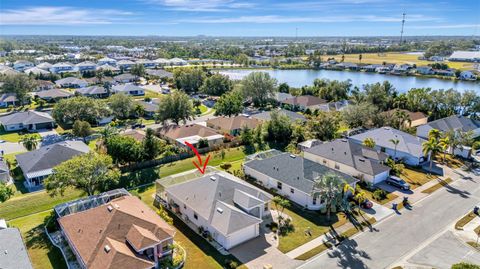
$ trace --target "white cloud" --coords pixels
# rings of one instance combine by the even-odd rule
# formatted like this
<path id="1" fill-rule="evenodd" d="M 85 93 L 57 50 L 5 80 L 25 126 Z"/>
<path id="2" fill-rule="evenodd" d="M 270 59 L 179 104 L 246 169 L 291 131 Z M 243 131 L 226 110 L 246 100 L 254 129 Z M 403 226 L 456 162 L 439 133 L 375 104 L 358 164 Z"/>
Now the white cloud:
<path id="1" fill-rule="evenodd" d="M 228 11 L 234 9 L 246 9 L 251 8 L 255 6 L 255 4 L 250 2 L 241 2 L 233 0 L 145 0 L 150 3 L 159 4 L 168 8 L 172 10 L 183 11 L 208 12 L 215 12 Z"/>
<path id="2" fill-rule="evenodd" d="M 132 15 L 132 13 L 124 11 L 111 9 L 87 9 L 67 7 L 53 7 L 46 6 L 42 7 L 34 7 L 22 9 L 10 9 L 0 11 L 0 25 L 68 25 L 109 24 L 120 21 L 125 20 L 127 16 Z"/>
<path id="3" fill-rule="evenodd" d="M 453 24 L 451 25 L 417 25 L 409 26 L 409 28 L 418 29 L 461 29 L 476 28 L 480 28 L 480 24 Z"/>

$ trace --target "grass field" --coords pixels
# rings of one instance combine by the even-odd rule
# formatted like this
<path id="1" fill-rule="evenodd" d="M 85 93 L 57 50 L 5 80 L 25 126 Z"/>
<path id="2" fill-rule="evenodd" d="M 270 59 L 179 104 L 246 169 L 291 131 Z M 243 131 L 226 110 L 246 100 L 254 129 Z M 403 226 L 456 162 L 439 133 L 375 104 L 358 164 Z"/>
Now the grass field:
<path id="1" fill-rule="evenodd" d="M 362 59 L 361 63 L 366 64 L 383 64 L 383 62 L 395 64 L 415 64 L 418 66 L 432 64 L 433 62 L 418 59 L 419 55 L 415 55 L 402 53 L 386 53 L 382 54 L 372 53 L 362 54 Z M 462 70 L 466 70 L 473 69 L 473 63 L 463 62 L 447 62 L 449 67 Z M 359 54 L 346 54 L 344 61 L 347 62 L 360 63 L 359 58 Z M 342 56 L 340 55 L 329 55 L 321 57 L 325 59 L 330 58 L 335 58 L 335 60 L 340 61 Z"/>
<path id="2" fill-rule="evenodd" d="M 404 168 L 400 177 L 408 183 L 410 184 L 412 190 L 418 187 L 423 185 L 433 179 L 437 178 L 437 176 L 433 175 L 429 175 L 422 171 L 418 171 L 413 169 L 408 168 Z"/>

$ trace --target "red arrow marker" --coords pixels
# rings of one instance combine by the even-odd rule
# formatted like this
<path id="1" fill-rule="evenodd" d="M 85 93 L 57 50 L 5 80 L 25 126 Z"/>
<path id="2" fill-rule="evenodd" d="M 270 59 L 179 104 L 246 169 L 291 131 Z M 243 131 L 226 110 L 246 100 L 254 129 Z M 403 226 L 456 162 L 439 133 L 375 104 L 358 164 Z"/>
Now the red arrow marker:
<path id="1" fill-rule="evenodd" d="M 193 145 L 188 142 L 185 141 L 185 144 L 189 147 L 190 147 L 197 157 L 199 162 L 198 164 L 194 161 L 192 161 L 196 168 L 203 174 L 205 173 L 206 169 L 206 167 L 210 158 L 210 155 L 208 155 L 204 164 L 203 162 L 200 155 L 197 150 Z M 203 169 L 202 167 L 203 164 Z"/>

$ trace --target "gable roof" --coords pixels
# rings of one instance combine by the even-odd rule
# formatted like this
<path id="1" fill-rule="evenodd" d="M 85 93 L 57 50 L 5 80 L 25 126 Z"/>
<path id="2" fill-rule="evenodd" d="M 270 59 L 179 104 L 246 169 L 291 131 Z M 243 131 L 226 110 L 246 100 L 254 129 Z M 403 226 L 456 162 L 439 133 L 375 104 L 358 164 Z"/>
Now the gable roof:
<path id="1" fill-rule="evenodd" d="M 34 269 L 30 261 L 25 245 L 22 240 L 20 232 L 17 228 L 0 228 L 0 268 L 5 269 L 14 269 L 18 268 L 27 269 Z"/>
<path id="2" fill-rule="evenodd" d="M 79 88 L 74 91 L 83 95 L 91 95 L 106 94 L 107 92 L 106 88 L 105 88 L 102 86 L 89 86 L 91 87 Z"/>
<path id="3" fill-rule="evenodd" d="M 53 89 L 43 90 L 45 91 L 40 91 L 35 93 L 38 97 L 43 99 L 48 98 L 46 99 L 53 98 L 68 98 L 73 96 L 74 95 L 70 92 L 62 89 L 54 88 Z"/>
<path id="4" fill-rule="evenodd" d="M 258 120 L 253 118 L 249 118 L 245 116 L 241 115 L 238 116 L 228 117 L 223 116 L 207 120 L 207 125 L 213 125 L 214 127 L 215 128 L 223 130 L 228 130 L 230 131 L 240 129 L 246 126 L 247 127 L 251 129 L 253 129 L 262 123 Z"/>
<path id="5" fill-rule="evenodd" d="M 136 268 L 140 269 L 153 267 L 153 263 L 144 256 L 137 254 L 134 250 L 135 246 L 140 247 L 148 244 L 173 238 L 175 233 L 174 229 L 163 220 L 152 210 L 136 197 L 130 196 L 124 196 L 112 200 L 108 203 L 97 207 L 76 213 L 59 218 L 59 222 L 63 231 L 89 269 L 112 268 Z M 109 249 L 108 253 L 105 249 L 107 245 Z"/>
<path id="6" fill-rule="evenodd" d="M 145 90 L 140 87 L 132 84 L 124 84 L 120 85 L 116 85 L 112 87 L 112 90 L 116 92 L 123 92 L 140 91 L 144 92 L 143 91 Z"/>
<path id="7" fill-rule="evenodd" d="M 181 125 L 183 126 L 173 125 L 165 126 L 156 130 L 160 133 L 160 134 L 174 140 L 187 137 L 194 136 L 199 136 L 205 138 L 220 135 L 216 131 L 210 128 L 201 125 L 195 124 L 190 124 L 186 125 Z"/>
<path id="8" fill-rule="evenodd" d="M 151 112 L 157 112 L 159 108 L 160 99 L 152 99 L 151 102 L 147 102 L 142 100 L 136 100 L 135 102 L 140 105 L 146 110 L 144 111 Z"/>
<path id="9" fill-rule="evenodd" d="M 444 118 L 433 121 L 426 124 L 432 128 L 443 132 L 447 132 L 451 130 L 456 130 L 458 129 L 465 132 L 474 130 L 480 128 L 480 121 L 469 118 L 467 117 L 454 115 L 449 117 Z"/>
<path id="10" fill-rule="evenodd" d="M 298 113 L 288 110 L 282 109 L 278 109 L 280 110 L 274 110 L 276 111 L 281 115 L 287 116 L 292 122 L 299 120 L 303 122 L 306 121 L 306 118 L 302 115 Z M 259 120 L 266 121 L 270 121 L 271 119 L 271 113 L 274 111 L 265 111 L 260 113 L 252 115 L 251 117 Z"/>
<path id="11" fill-rule="evenodd" d="M 386 111 L 385 114 L 389 116 L 394 115 L 396 111 L 400 111 L 404 112 L 408 115 L 410 120 L 413 121 L 425 118 L 428 116 L 421 112 L 412 112 L 408 110 L 404 109 L 391 109 L 393 110 Z"/>
<path id="12" fill-rule="evenodd" d="M 61 79 L 60 79 L 54 82 L 56 83 L 54 84 L 61 85 L 59 86 L 68 84 L 71 85 L 86 85 L 88 84 L 87 81 L 73 77 L 69 77 Z"/>
<path id="13" fill-rule="evenodd" d="M 0 102 L 17 102 L 18 100 L 15 93 L 4 93 L 0 94 Z"/>
<path id="14" fill-rule="evenodd" d="M 115 81 L 131 80 L 135 80 L 136 78 L 135 76 L 129 73 L 123 73 L 125 74 L 120 74 L 113 77 Z"/>
<path id="15" fill-rule="evenodd" d="M 30 110 L 29 111 L 19 112 L 14 113 L 1 117 L 0 118 L 0 122 L 4 125 L 18 124 L 22 123 L 23 125 L 43 123 L 51 122 L 55 122 L 49 113 Z"/>
<path id="16" fill-rule="evenodd" d="M 297 189 L 308 194 L 312 191 L 315 179 L 324 175 L 324 174 L 331 173 L 338 175 L 348 183 L 352 183 L 356 181 L 353 177 L 299 156 L 276 150 L 269 151 L 257 154 L 251 157 L 249 161 L 245 162 L 244 166 L 248 167 Z"/>
<path id="17" fill-rule="evenodd" d="M 282 101 L 282 103 L 297 106 L 297 105 L 306 107 L 318 105 L 322 104 L 326 104 L 327 102 L 326 100 L 318 98 L 319 97 L 308 95 L 303 95 L 301 96 L 296 96 Z"/>
<path id="18" fill-rule="evenodd" d="M 347 139 L 338 139 L 318 145 L 304 151 L 312 154 L 352 167 L 363 173 L 374 176 L 383 172 L 391 170 L 390 168 L 380 163 L 388 157 L 385 153 L 379 152 L 354 142 Z"/>

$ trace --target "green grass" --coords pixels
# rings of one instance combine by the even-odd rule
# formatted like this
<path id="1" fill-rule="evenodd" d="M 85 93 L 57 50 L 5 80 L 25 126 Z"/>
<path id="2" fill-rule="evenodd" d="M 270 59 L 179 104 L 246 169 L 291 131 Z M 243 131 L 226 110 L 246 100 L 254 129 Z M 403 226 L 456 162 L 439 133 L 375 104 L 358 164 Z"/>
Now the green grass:
<path id="1" fill-rule="evenodd" d="M 39 213 L 14 220 L 9 222 L 10 226 L 19 228 L 26 246 L 32 263 L 34 268 L 43 269 L 63 269 L 67 267 L 62 255 L 59 249 L 53 246 L 44 232 L 44 220 L 50 216 L 51 211 Z"/>
<path id="2" fill-rule="evenodd" d="M 21 137 L 20 133 L 18 132 L 9 132 L 3 131 L 3 127 L 1 132 L 0 130 L 0 140 L 4 140 L 8 142 L 18 143 L 20 141 Z"/>
<path id="3" fill-rule="evenodd" d="M 422 171 L 409 168 L 405 167 L 402 172 L 403 173 L 399 176 L 405 181 L 410 184 L 412 190 L 418 187 L 423 185 L 433 179 L 437 178 L 437 176 L 433 175 L 429 175 Z"/>
<path id="4" fill-rule="evenodd" d="M 475 243 L 477 242 L 472 241 L 468 241 L 467 244 L 474 248 L 478 251 L 480 251 L 480 244 Z"/>
<path id="5" fill-rule="evenodd" d="M 206 107 L 206 106 L 202 104 L 202 105 L 199 106 L 199 107 L 201 114 L 204 114 L 206 111 L 207 113 L 208 107 Z"/>
<path id="6" fill-rule="evenodd" d="M 463 230 L 463 227 L 471 221 L 476 217 L 478 217 L 477 215 L 472 212 L 469 213 L 456 222 L 455 227 L 456 230 Z"/>
<path id="7" fill-rule="evenodd" d="M 386 198 L 382 200 L 376 200 L 373 196 L 373 192 L 364 188 L 361 184 L 357 184 L 357 188 L 360 188 L 365 194 L 367 198 L 368 199 L 382 205 L 387 203 L 393 200 L 398 197 L 398 196 L 392 193 L 388 192 Z"/>
<path id="8" fill-rule="evenodd" d="M 438 189 L 442 187 L 447 185 L 452 182 L 452 179 L 450 178 L 444 179 L 446 180 L 440 180 L 442 179 L 438 178 L 438 183 L 422 191 L 422 193 L 430 194 L 437 190 Z"/>

